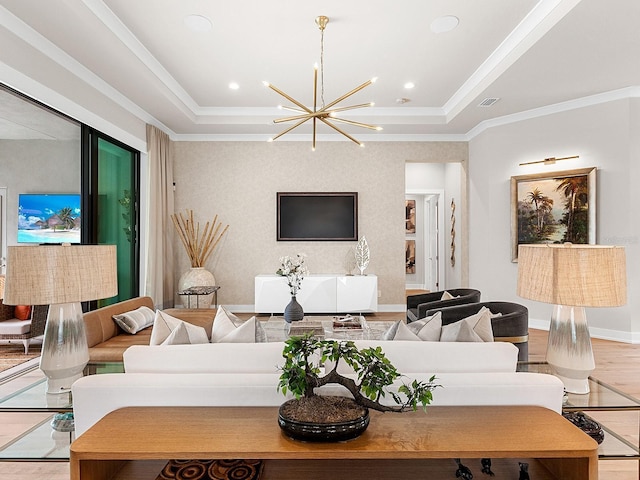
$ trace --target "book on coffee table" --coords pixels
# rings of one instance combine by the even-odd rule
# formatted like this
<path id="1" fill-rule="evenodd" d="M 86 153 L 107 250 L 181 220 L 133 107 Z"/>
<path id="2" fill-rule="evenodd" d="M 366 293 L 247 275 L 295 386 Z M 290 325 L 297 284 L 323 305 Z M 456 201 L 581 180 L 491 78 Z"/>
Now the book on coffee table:
<path id="1" fill-rule="evenodd" d="M 298 322 L 292 322 L 290 325 L 288 334 L 291 336 L 303 336 L 309 334 L 313 335 L 317 337 L 324 337 L 324 329 L 321 322 L 311 321 L 300 321 Z"/>
<path id="2" fill-rule="evenodd" d="M 356 317 L 349 315 L 344 316 L 339 316 L 333 317 L 333 331 L 348 330 L 362 330 L 363 326 L 360 317 Z"/>

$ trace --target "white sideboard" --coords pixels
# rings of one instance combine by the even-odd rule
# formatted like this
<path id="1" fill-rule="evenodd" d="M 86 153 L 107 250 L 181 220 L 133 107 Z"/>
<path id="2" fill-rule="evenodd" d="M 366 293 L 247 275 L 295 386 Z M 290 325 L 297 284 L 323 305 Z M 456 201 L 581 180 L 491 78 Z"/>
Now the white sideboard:
<path id="1" fill-rule="evenodd" d="M 331 274 L 311 275 L 304 277 L 296 299 L 302 306 L 305 313 L 358 313 L 377 312 L 378 307 L 377 298 L 377 275 L 352 276 Z M 255 313 L 282 313 L 291 299 L 289 288 L 285 277 L 268 274 L 255 276 Z"/>

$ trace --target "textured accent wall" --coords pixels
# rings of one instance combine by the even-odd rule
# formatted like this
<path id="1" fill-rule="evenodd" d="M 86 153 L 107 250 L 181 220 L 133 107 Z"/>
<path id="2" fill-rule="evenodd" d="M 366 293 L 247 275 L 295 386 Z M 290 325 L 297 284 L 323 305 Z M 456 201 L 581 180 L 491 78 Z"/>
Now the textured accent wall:
<path id="1" fill-rule="evenodd" d="M 251 142 L 173 142 L 176 213 L 191 209 L 202 225 L 216 214 L 223 223 L 231 225 L 228 233 L 207 266 L 214 274 L 220 287 L 219 302 L 230 305 L 249 306 L 254 302 L 254 275 L 276 272 L 280 256 L 305 252 L 308 256 L 308 265 L 311 273 L 346 273 L 347 256 L 351 259 L 356 242 L 276 242 L 276 191 L 322 192 L 357 191 L 359 195 L 359 236 L 365 235 L 371 251 L 371 262 L 366 272 L 379 275 L 380 305 L 401 305 L 405 303 L 404 230 L 405 161 L 466 161 L 467 148 L 464 142 L 404 143 L 368 143 L 363 149 L 349 142 L 321 142 L 314 153 L 307 142 L 277 142 L 272 143 Z M 176 245 L 177 258 L 176 277 L 180 276 L 189 266 L 183 247 Z"/>

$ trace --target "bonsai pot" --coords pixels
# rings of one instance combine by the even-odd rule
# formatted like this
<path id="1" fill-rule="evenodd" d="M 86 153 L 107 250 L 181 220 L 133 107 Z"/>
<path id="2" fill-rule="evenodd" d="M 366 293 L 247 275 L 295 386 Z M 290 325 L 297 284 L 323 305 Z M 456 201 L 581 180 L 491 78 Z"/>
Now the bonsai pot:
<path id="1" fill-rule="evenodd" d="M 357 405 L 353 400 L 342 397 L 313 397 L 316 401 L 320 399 L 329 401 L 328 411 L 325 412 L 323 408 L 319 408 L 315 405 L 308 408 L 313 412 L 314 420 L 301 419 L 291 413 L 290 406 L 297 410 L 298 404 L 305 399 L 293 399 L 282 404 L 279 410 L 278 419 L 279 426 L 285 434 L 294 439 L 312 442 L 334 442 L 350 440 L 359 436 L 365 431 L 369 424 L 369 414 L 368 409 Z M 333 398 L 342 403 L 346 401 L 356 406 L 358 411 L 354 412 L 353 407 L 348 407 L 350 413 L 354 413 L 351 418 L 343 419 L 341 414 L 337 420 L 333 420 L 336 412 L 340 413 L 341 405 L 331 405 Z M 326 419 L 319 418 L 326 415 Z"/>

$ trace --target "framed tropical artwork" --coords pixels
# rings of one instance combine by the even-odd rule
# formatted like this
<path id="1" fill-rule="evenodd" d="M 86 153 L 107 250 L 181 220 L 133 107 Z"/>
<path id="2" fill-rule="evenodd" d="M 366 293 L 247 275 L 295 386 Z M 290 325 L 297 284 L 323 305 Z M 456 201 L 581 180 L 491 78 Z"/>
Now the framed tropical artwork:
<path id="1" fill-rule="evenodd" d="M 596 244 L 596 167 L 511 177 L 511 215 L 512 261 L 517 262 L 519 244 L 564 243 L 569 242 L 577 244 Z"/>

